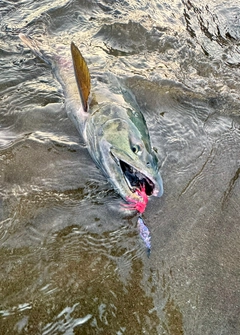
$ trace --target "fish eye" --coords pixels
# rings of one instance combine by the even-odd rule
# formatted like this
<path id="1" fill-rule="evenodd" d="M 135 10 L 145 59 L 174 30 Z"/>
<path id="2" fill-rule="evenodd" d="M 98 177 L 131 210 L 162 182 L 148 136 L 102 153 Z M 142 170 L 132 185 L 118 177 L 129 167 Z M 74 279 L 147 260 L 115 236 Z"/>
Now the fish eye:
<path id="1" fill-rule="evenodd" d="M 134 154 L 135 153 L 136 154 L 140 152 L 141 149 L 139 145 L 133 145 L 131 148 Z"/>

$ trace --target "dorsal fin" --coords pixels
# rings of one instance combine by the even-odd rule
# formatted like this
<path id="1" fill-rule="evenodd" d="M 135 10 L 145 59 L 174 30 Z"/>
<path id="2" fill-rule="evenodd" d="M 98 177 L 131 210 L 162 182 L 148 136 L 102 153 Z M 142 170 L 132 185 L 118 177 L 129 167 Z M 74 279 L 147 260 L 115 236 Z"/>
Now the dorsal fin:
<path id="1" fill-rule="evenodd" d="M 81 98 L 85 111 L 87 111 L 88 107 L 88 96 L 89 98 L 91 84 L 90 79 L 90 75 L 88 67 L 86 62 L 81 53 L 75 44 L 72 41 L 71 46 L 71 50 L 74 69 L 75 73 L 75 77 L 77 82 L 78 87 Z"/>

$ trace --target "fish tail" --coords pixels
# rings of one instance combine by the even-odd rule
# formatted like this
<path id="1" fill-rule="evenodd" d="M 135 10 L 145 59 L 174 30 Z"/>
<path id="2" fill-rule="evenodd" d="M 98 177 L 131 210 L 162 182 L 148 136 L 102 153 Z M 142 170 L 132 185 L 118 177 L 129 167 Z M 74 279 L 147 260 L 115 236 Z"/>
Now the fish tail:
<path id="1" fill-rule="evenodd" d="M 52 53 L 50 57 L 46 51 L 43 45 L 40 41 L 36 41 L 36 40 L 21 33 L 20 32 L 19 36 L 21 40 L 25 45 L 29 47 L 32 52 L 46 63 L 52 66 L 53 66 L 52 55 Z"/>

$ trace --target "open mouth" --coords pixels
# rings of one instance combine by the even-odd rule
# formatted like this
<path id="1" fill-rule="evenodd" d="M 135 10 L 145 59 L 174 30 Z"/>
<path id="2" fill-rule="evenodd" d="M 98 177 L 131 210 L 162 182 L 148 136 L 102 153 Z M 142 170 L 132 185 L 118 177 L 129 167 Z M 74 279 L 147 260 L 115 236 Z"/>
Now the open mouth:
<path id="1" fill-rule="evenodd" d="M 154 184 L 150 179 L 140 172 L 130 165 L 125 162 L 121 160 L 119 160 L 120 165 L 123 172 L 123 174 L 130 189 L 134 192 L 135 189 L 140 189 L 144 186 L 145 187 L 145 191 L 148 196 L 151 196 L 153 192 L 154 188 Z"/>

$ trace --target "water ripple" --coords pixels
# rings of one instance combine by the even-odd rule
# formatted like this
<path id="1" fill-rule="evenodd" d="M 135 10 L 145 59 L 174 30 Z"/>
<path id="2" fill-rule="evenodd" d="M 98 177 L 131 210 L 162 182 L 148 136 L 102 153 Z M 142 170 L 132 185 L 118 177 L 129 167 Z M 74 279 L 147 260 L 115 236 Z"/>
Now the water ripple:
<path id="1" fill-rule="evenodd" d="M 79 318 L 75 318 L 71 316 L 71 315 L 79 304 L 79 302 L 71 307 L 66 307 L 56 316 L 54 321 L 48 324 L 42 329 L 42 333 L 43 335 L 52 334 L 57 334 L 60 332 L 66 334 L 75 334 L 74 329 L 78 326 L 82 325 L 87 322 L 92 318 L 92 314 L 88 314 L 83 317 Z"/>

